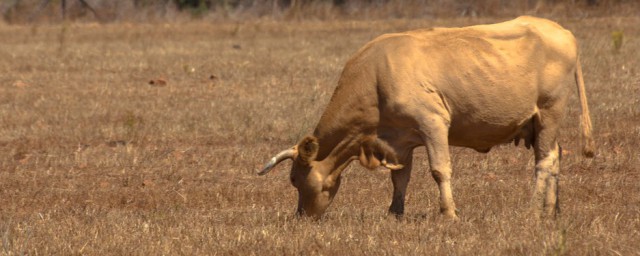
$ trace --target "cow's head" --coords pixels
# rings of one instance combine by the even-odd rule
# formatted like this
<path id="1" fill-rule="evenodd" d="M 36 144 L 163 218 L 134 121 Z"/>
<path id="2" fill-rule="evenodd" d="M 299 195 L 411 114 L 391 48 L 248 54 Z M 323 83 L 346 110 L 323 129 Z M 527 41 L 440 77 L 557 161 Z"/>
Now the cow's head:
<path id="1" fill-rule="evenodd" d="M 341 173 L 348 165 L 352 160 L 359 159 L 362 165 L 371 169 L 381 166 L 394 170 L 402 168 L 402 165 L 398 164 L 395 156 L 395 152 L 385 143 L 378 140 L 366 141 L 358 146 L 361 153 L 357 157 L 357 152 L 352 156 L 338 156 L 328 157 L 322 161 L 316 160 L 319 148 L 319 144 L 318 139 L 312 136 L 308 136 L 303 139 L 295 146 L 279 153 L 270 160 L 258 174 L 263 175 L 267 173 L 274 168 L 277 164 L 286 159 L 292 159 L 293 163 L 290 175 L 290 180 L 292 184 L 298 191 L 298 201 L 297 214 L 303 216 L 308 216 L 318 218 L 322 215 L 331 203 L 339 188 Z M 387 162 L 388 157 L 392 161 L 397 163 Z"/>
<path id="2" fill-rule="evenodd" d="M 290 175 L 290 180 L 292 184 L 298 191 L 299 196 L 298 203 L 297 214 L 302 215 L 310 216 L 318 218 L 322 215 L 331 202 L 338 189 L 340 182 L 338 177 L 334 180 L 330 178 L 331 168 L 325 168 L 322 162 L 316 161 L 319 145 L 315 137 L 308 136 L 301 141 L 295 146 L 279 153 L 270 160 L 259 174 L 263 175 L 267 173 L 280 162 L 286 159 L 292 159 L 293 163 Z"/>

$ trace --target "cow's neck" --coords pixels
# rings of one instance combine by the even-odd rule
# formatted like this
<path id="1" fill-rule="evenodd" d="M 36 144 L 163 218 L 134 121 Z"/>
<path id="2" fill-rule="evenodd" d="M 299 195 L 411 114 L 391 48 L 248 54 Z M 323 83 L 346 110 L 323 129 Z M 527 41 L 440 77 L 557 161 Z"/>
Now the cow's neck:
<path id="1" fill-rule="evenodd" d="M 369 83 L 363 82 L 355 83 L 343 74 L 343 76 L 318 124 L 314 132 L 314 136 L 317 137 L 320 146 L 317 159 L 336 166 L 340 166 L 347 161 L 359 153 L 361 143 L 366 137 L 375 136 L 376 129 L 379 120 L 378 101 L 377 92 L 375 87 L 375 83 Z"/>

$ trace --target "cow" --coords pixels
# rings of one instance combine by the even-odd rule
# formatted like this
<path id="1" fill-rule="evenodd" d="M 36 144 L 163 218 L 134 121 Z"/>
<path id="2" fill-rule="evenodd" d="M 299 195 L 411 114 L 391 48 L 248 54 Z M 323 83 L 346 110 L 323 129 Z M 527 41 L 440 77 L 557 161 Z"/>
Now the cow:
<path id="1" fill-rule="evenodd" d="M 458 219 L 451 186 L 452 171 L 449 146 L 467 147 L 483 153 L 500 144 L 524 141 L 525 146 L 533 149 L 535 157 L 535 187 L 533 192 L 531 209 L 536 217 L 555 216 L 559 208 L 557 193 L 561 151 L 557 141 L 558 131 L 572 92 L 570 84 L 576 84 L 581 109 L 582 155 L 593 158 L 595 147 L 576 40 L 572 34 L 553 21 L 529 16 L 523 16 L 502 23 L 453 28 L 436 28 L 381 35 L 360 48 L 346 63 L 334 92 L 312 135 L 306 136 L 298 144 L 275 155 L 258 174 L 264 175 L 285 159 L 293 159 L 290 175 L 291 184 L 299 191 L 297 214 L 318 218 L 322 216 L 339 189 L 343 170 L 355 159 L 368 169 L 382 167 L 390 169 L 393 191 L 389 213 L 401 216 L 404 212 L 406 190 L 410 179 L 413 152 L 416 147 L 426 146 L 431 174 L 438 186 L 440 211 L 445 218 Z"/>

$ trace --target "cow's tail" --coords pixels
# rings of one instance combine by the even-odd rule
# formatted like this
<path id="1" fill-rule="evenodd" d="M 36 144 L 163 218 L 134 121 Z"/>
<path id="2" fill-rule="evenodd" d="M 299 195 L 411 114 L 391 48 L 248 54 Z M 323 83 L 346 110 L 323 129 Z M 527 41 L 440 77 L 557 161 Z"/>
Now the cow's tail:
<path id="1" fill-rule="evenodd" d="M 594 141 L 592 137 L 592 123 L 591 123 L 586 94 L 583 77 L 582 70 L 579 58 L 577 58 L 576 64 L 575 77 L 577 88 L 579 98 L 582 112 L 581 115 L 580 125 L 582 130 L 582 154 L 586 157 L 592 158 L 594 156 L 595 146 Z"/>

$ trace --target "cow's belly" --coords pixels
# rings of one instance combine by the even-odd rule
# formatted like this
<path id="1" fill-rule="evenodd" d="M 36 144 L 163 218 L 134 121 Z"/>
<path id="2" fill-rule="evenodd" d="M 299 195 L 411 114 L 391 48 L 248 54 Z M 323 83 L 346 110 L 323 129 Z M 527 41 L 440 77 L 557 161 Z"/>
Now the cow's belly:
<path id="1" fill-rule="evenodd" d="M 449 144 L 453 146 L 467 147 L 482 152 L 487 152 L 494 146 L 505 143 L 511 142 L 516 137 L 522 134 L 528 134 L 529 124 L 536 111 L 535 105 L 529 108 L 517 107 L 506 109 L 503 111 L 496 111 L 489 113 L 477 112 L 473 115 L 469 114 L 453 116 L 449 130 Z"/>
<path id="2" fill-rule="evenodd" d="M 449 144 L 456 146 L 468 147 L 481 151 L 488 151 L 491 147 L 511 141 L 537 112 L 538 93 L 535 79 L 520 79 L 516 77 L 504 74 L 504 82 L 492 79 L 467 81 L 460 80 L 450 88 L 443 88 L 446 92 L 444 97 L 449 107 L 450 122 L 449 133 Z M 535 72 L 531 71 L 522 73 L 524 77 L 534 77 Z"/>

